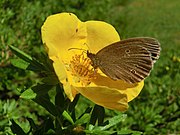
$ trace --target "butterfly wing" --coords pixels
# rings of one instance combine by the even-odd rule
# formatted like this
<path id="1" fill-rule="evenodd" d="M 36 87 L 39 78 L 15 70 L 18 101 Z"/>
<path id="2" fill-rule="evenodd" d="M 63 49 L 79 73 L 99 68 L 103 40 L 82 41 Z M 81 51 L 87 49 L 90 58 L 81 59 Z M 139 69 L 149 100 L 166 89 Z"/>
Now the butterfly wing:
<path id="1" fill-rule="evenodd" d="M 157 62 L 155 61 L 159 58 L 161 47 L 160 49 L 160 44 L 157 39 L 148 37 L 138 37 L 134 38 L 130 38 L 120 41 L 120 44 L 127 45 L 125 44 L 131 45 L 129 44 L 133 45 L 137 46 L 137 45 L 141 46 L 145 48 L 151 53 L 151 57 L 154 63 Z"/>
<path id="2" fill-rule="evenodd" d="M 102 72 L 114 80 L 123 80 L 129 83 L 134 83 L 139 82 L 149 75 L 150 71 L 152 68 L 153 64 L 152 55 L 150 51 L 141 45 L 137 44 L 135 45 L 130 42 L 125 41 L 127 42 L 125 44 L 120 42 L 117 42 L 105 47 L 99 51 L 96 55 L 96 57 L 98 60 L 99 61 L 97 66 L 99 67 Z"/>

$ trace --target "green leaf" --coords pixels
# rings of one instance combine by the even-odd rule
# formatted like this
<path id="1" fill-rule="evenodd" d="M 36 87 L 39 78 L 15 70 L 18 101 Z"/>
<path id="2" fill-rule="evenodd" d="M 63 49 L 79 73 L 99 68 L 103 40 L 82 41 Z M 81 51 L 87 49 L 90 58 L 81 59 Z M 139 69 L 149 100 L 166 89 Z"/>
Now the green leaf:
<path id="1" fill-rule="evenodd" d="M 13 120 L 11 120 L 12 125 L 10 127 L 13 133 L 19 135 L 26 135 L 26 134 L 18 124 Z"/>
<path id="2" fill-rule="evenodd" d="M 41 57 L 40 62 L 41 62 L 45 65 L 47 66 L 45 67 L 47 71 L 54 71 L 54 68 L 52 63 L 54 62 L 50 59 L 49 58 L 47 54 L 48 53 L 42 52 L 40 55 L 40 59 Z"/>
<path id="3" fill-rule="evenodd" d="M 30 63 L 30 65 L 26 68 L 33 71 L 45 71 L 45 67 L 40 63 L 36 60 L 34 59 L 30 56 L 17 48 L 11 45 L 9 46 L 12 51 L 20 58 L 27 62 L 28 63 Z"/>
<path id="4" fill-rule="evenodd" d="M 64 111 L 62 115 L 64 115 L 62 116 L 72 124 L 74 124 L 74 122 L 70 115 L 69 115 L 67 111 Z"/>
<path id="5" fill-rule="evenodd" d="M 85 133 L 95 135 L 108 135 L 116 133 L 116 131 L 103 131 L 99 129 L 95 129 L 97 130 L 84 130 Z"/>
<path id="6" fill-rule="evenodd" d="M 95 125 L 96 121 L 98 121 L 98 125 L 102 125 L 103 123 L 105 111 L 103 107 L 98 105 L 95 105 L 91 116 L 90 123 L 93 125 Z"/>
<path id="7" fill-rule="evenodd" d="M 59 81 L 56 75 L 55 74 L 51 74 L 49 75 L 48 73 L 47 77 L 43 77 L 42 80 L 42 82 L 48 85 L 55 85 L 59 84 Z M 47 73 L 46 72 L 46 74 L 47 74 Z"/>
<path id="8" fill-rule="evenodd" d="M 43 131 L 46 132 L 50 129 L 54 129 L 54 126 L 52 118 L 48 117 L 45 121 L 42 126 Z"/>
<path id="9" fill-rule="evenodd" d="M 73 101 L 74 102 L 68 102 L 69 100 L 65 103 L 69 105 L 67 110 L 71 113 L 71 116 L 74 121 L 76 121 L 75 108 L 76 105 L 79 99 L 80 95 L 81 94 L 77 94 Z"/>
<path id="10" fill-rule="evenodd" d="M 57 116 L 58 114 L 58 112 L 54 104 L 50 101 L 49 96 L 48 94 L 44 94 L 46 95 L 36 96 L 35 100 L 34 98 L 33 101 L 34 101 L 43 107 L 50 113 L 54 116 Z"/>
<path id="11" fill-rule="evenodd" d="M 72 103 L 71 101 L 68 109 L 71 113 L 72 112 L 75 110 L 75 107 L 79 99 L 80 95 L 81 94 L 77 94 L 74 100 L 73 101 Z"/>
<path id="12" fill-rule="evenodd" d="M 108 131 L 106 130 L 110 130 L 108 129 L 116 125 L 120 122 L 125 119 L 126 115 L 122 114 L 117 116 L 116 116 L 108 120 L 108 124 L 104 126 L 95 126 L 90 124 L 88 128 L 89 130 L 86 131 L 86 133 L 95 134 L 112 134 L 117 132 L 115 131 Z"/>
<path id="13" fill-rule="evenodd" d="M 38 95 L 30 88 L 26 90 L 20 95 L 21 98 L 26 99 L 33 99 Z"/>
<path id="14" fill-rule="evenodd" d="M 139 131 L 126 130 L 124 129 L 120 131 L 118 131 L 118 135 L 130 135 L 128 134 L 135 135 L 142 135 L 143 133 Z"/>
<path id="15" fill-rule="evenodd" d="M 29 62 L 29 63 L 33 61 L 32 57 L 22 51 L 15 47 L 11 45 L 9 45 L 10 49 L 19 57 L 27 62 Z"/>
<path id="16" fill-rule="evenodd" d="M 65 99 L 63 91 L 63 87 L 59 84 L 57 85 L 56 86 L 56 93 L 55 100 L 55 104 L 58 109 L 58 110 L 61 114 L 64 110 L 65 108 Z"/>
<path id="17" fill-rule="evenodd" d="M 85 114 L 79 119 L 74 123 L 76 124 L 80 124 L 81 125 L 89 122 L 90 118 L 90 114 L 87 113 Z"/>
<path id="18" fill-rule="evenodd" d="M 59 115 L 58 114 L 58 112 L 55 105 L 51 102 L 48 94 L 48 91 L 52 89 L 54 87 L 51 85 L 41 84 L 37 84 L 37 85 L 24 91 L 21 95 L 20 97 L 23 98 L 27 99 L 31 99 L 37 103 L 42 106 L 50 113 L 55 116 Z"/>
<path id="19" fill-rule="evenodd" d="M 59 116 L 57 116 L 55 120 L 55 128 L 56 126 L 55 130 L 56 134 L 62 134 L 62 125 L 61 120 Z"/>
<path id="20" fill-rule="evenodd" d="M 116 125 L 125 119 L 127 115 L 123 114 L 117 116 L 115 116 L 112 118 L 108 120 L 109 124 L 105 126 L 100 126 L 102 127 L 98 126 L 102 129 L 100 130 L 106 130 Z"/>
<path id="21" fill-rule="evenodd" d="M 43 95 L 47 94 L 49 90 L 51 90 L 53 86 L 51 85 L 41 84 L 37 84 L 37 85 L 30 88 L 29 88 L 23 92 L 20 96 L 21 98 L 28 99 L 33 99 L 37 96 Z"/>
<path id="22" fill-rule="evenodd" d="M 44 135 L 49 133 L 51 133 L 49 134 L 54 133 L 54 125 L 53 120 L 49 117 L 46 119 L 45 120 L 40 127 L 39 129 L 38 127 L 37 131 L 36 129 L 34 133 L 36 135 Z"/>
<path id="23" fill-rule="evenodd" d="M 12 59 L 10 60 L 12 65 L 16 67 L 24 70 L 27 69 L 27 68 L 30 64 L 27 62 L 21 59 Z"/>
<path id="24" fill-rule="evenodd" d="M 31 129 L 35 130 L 39 129 L 38 128 L 34 122 L 33 119 L 29 118 L 26 119 L 29 121 L 31 128 Z"/>
<path id="25" fill-rule="evenodd" d="M 89 115 L 92 110 L 92 107 L 87 107 L 84 113 L 83 113 L 77 118 L 80 119 L 81 119 L 82 116 L 88 113 Z"/>
<path id="26" fill-rule="evenodd" d="M 37 84 L 37 85 L 32 87 L 32 89 L 37 95 L 38 96 L 45 95 L 46 94 L 51 90 L 53 89 L 51 88 L 55 87 L 53 85 L 41 84 Z"/>

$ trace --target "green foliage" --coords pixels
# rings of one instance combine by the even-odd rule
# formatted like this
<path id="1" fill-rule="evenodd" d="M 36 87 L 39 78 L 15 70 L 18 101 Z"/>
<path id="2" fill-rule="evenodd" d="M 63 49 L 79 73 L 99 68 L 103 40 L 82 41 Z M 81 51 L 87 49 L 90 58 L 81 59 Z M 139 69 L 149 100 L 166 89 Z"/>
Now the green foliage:
<path id="1" fill-rule="evenodd" d="M 92 0 L 37 0 L 1 0 L 0 5 L 0 95 L 0 134 L 36 134 L 105 134 L 141 134 L 142 131 L 145 134 L 179 134 L 180 128 L 180 113 L 179 109 L 180 103 L 180 52 L 179 48 L 180 40 L 180 17 L 179 19 L 180 6 L 178 0 L 170 1 L 147 1 L 139 0 L 135 1 L 127 0 L 106 0 L 102 1 Z M 106 110 L 98 106 L 92 107 L 94 104 L 83 97 L 77 96 L 72 104 L 64 95 L 61 84 L 59 85 L 58 80 L 53 70 L 52 63 L 44 52 L 43 46 L 41 42 L 41 36 L 40 29 L 46 17 L 52 14 L 60 12 L 74 12 L 82 21 L 91 20 L 101 20 L 111 23 L 117 30 L 122 38 L 141 36 L 149 36 L 157 38 L 160 41 L 162 49 L 160 58 L 155 65 L 150 75 L 145 81 L 145 86 L 139 97 L 130 103 L 130 109 L 126 112 L 127 116 L 118 112 Z M 17 58 L 15 54 L 22 59 Z"/>

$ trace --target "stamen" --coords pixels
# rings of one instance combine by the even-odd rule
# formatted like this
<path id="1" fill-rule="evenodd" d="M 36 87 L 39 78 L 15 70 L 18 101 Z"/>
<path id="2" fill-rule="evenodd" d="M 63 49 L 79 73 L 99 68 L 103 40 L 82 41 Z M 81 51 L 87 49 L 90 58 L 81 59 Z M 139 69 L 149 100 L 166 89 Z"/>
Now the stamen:
<path id="1" fill-rule="evenodd" d="M 71 70 L 71 74 L 75 77 L 76 77 L 76 81 L 79 82 L 81 82 L 82 85 L 85 86 L 89 85 L 93 79 L 97 79 L 96 78 L 97 69 L 94 69 L 91 65 L 91 60 L 89 58 L 85 57 L 84 56 L 83 54 L 79 55 L 78 56 L 77 54 L 73 56 L 69 66 Z"/>

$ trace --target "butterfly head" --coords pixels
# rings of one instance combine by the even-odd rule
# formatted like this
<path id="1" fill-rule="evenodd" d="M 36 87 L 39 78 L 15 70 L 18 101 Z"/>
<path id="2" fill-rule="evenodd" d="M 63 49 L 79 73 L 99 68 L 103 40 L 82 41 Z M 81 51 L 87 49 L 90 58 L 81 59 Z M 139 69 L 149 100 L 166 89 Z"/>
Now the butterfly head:
<path id="1" fill-rule="evenodd" d="M 99 64 L 99 60 L 96 56 L 96 54 L 90 53 L 88 50 L 87 52 L 87 57 L 91 59 L 92 65 L 95 69 L 97 68 Z"/>

